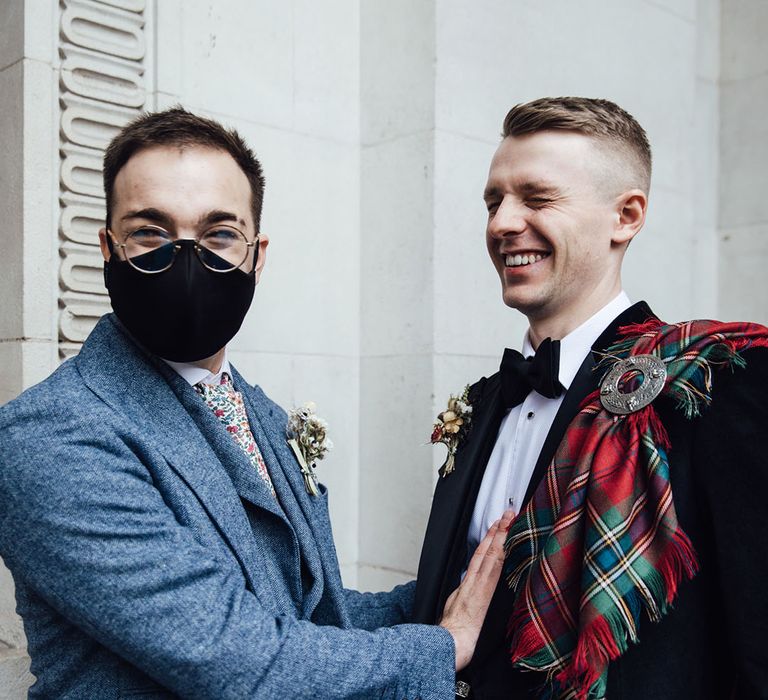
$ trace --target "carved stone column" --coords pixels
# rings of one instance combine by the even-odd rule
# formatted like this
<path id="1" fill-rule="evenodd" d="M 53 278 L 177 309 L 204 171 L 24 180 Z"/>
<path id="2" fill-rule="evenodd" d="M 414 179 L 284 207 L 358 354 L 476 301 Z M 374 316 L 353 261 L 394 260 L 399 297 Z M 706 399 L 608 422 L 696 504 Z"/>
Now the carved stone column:
<path id="1" fill-rule="evenodd" d="M 61 263 L 59 274 L 60 289 L 59 352 L 62 359 L 75 353 L 100 316 L 109 311 L 109 300 L 103 285 L 103 260 L 99 251 L 97 234 L 106 217 L 101 175 L 104 148 L 121 127 L 139 114 L 148 99 L 144 62 L 146 54 L 145 21 L 145 0 L 63 0 L 60 25 L 59 50 L 61 65 L 59 86 L 61 111 L 60 122 L 61 143 L 60 196 L 61 213 L 59 226 Z"/>
<path id="2" fill-rule="evenodd" d="M 97 233 L 105 218 L 100 174 L 103 150 L 113 133 L 145 107 L 150 90 L 147 83 L 148 16 L 154 11 L 153 0 L 1 0 L 0 7 L 0 141 L 3 145 L 0 167 L 0 244 L 3 253 L 0 279 L 0 404 L 13 398 L 24 389 L 48 376 L 61 359 L 74 353 L 99 316 L 110 308 L 103 286 Z M 12 578 L 0 561 L 0 700 L 22 700 L 32 680 L 21 621 L 16 614 Z"/>

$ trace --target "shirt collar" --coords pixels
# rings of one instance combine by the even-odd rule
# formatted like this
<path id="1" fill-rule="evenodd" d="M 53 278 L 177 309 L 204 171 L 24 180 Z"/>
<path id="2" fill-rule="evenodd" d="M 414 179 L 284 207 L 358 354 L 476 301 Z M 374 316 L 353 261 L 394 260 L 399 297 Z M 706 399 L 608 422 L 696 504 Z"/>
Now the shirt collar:
<path id="1" fill-rule="evenodd" d="M 631 301 L 623 290 L 619 295 L 579 326 L 562 339 L 560 343 L 560 361 L 558 375 L 558 379 L 565 389 L 569 388 L 578 371 L 585 357 L 594 343 L 609 323 L 625 310 L 631 306 Z M 534 351 L 529 336 L 529 332 L 526 332 L 523 344 L 522 354 L 527 357 L 533 355 Z"/>
<path id="2" fill-rule="evenodd" d="M 222 374 L 226 372 L 231 377 L 230 365 L 228 359 L 228 352 L 225 347 L 224 356 L 219 373 L 212 373 L 207 369 L 199 367 L 193 364 L 177 362 L 163 359 L 163 361 L 192 386 L 200 383 L 216 385 L 220 383 Z"/>

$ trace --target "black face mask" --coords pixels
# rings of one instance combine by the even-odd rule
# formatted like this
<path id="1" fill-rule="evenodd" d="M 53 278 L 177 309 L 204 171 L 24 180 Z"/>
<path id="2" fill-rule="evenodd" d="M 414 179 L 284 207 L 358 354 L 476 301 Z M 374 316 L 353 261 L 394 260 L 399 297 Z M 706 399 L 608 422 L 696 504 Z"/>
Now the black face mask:
<path id="1" fill-rule="evenodd" d="M 225 346 L 239 330 L 252 301 L 255 288 L 255 274 L 238 269 L 224 273 L 211 271 L 200 262 L 194 249 L 194 241 L 185 239 L 178 241 L 180 248 L 171 267 L 161 273 L 147 274 L 139 271 L 113 253 L 104 267 L 105 282 L 115 314 L 132 335 L 153 354 L 168 360 L 180 362 L 192 362 L 209 357 Z"/>

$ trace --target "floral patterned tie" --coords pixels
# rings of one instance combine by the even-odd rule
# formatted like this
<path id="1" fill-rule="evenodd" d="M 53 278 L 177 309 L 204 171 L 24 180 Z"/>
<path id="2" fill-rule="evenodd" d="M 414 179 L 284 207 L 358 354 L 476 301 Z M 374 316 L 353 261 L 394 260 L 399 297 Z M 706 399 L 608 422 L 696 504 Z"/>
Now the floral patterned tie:
<path id="1" fill-rule="evenodd" d="M 194 388 L 203 399 L 243 451 L 268 487 L 273 497 L 277 497 L 264 460 L 251 431 L 241 393 L 235 391 L 231 378 L 227 373 L 222 373 L 220 385 L 215 385 L 200 383 L 196 384 Z"/>

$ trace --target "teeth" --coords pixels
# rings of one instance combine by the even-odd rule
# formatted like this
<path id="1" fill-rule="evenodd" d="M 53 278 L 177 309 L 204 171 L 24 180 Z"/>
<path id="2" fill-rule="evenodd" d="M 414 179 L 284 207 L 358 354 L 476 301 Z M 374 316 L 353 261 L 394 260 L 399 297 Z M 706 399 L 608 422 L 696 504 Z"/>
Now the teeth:
<path id="1" fill-rule="evenodd" d="M 530 264 L 541 261 L 547 255 L 533 254 L 523 255 L 517 254 L 515 255 L 506 255 L 505 264 L 508 267 L 515 267 Z"/>

